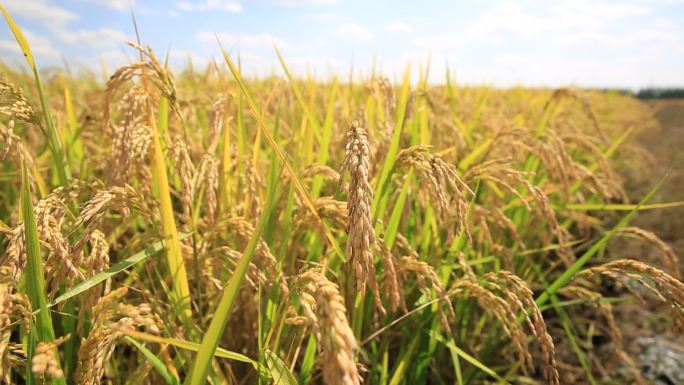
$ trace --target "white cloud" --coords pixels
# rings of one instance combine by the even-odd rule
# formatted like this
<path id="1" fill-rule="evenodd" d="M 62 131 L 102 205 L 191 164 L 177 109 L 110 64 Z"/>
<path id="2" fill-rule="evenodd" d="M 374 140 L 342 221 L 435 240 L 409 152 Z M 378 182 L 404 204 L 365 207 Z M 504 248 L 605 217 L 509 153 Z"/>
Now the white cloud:
<path id="1" fill-rule="evenodd" d="M 30 44 L 32 53 L 40 58 L 53 60 L 60 58 L 60 51 L 55 49 L 49 38 L 44 36 L 38 35 L 25 28 L 21 30 Z M 18 44 L 15 39 L 11 38 L 9 39 L 0 40 L 0 50 L 6 51 L 15 54 L 22 54 Z"/>
<path id="2" fill-rule="evenodd" d="M 463 36 L 459 35 L 451 34 L 445 34 L 441 35 L 434 35 L 416 38 L 412 39 L 414 45 L 420 48 L 432 48 L 436 49 L 445 48 L 451 48 L 463 46 L 466 42 L 466 40 Z"/>
<path id="3" fill-rule="evenodd" d="M 367 28 L 357 24 L 349 23 L 340 26 L 337 30 L 337 35 L 346 39 L 359 42 L 373 40 L 374 36 L 373 32 L 368 29 Z"/>
<path id="4" fill-rule="evenodd" d="M 261 0 L 264 2 L 270 3 L 278 5 L 294 7 L 297 6 L 316 6 L 337 4 L 340 0 Z"/>
<path id="5" fill-rule="evenodd" d="M 80 0 L 85 1 L 93 4 L 100 5 L 115 9 L 121 11 L 128 10 L 130 6 L 134 6 L 135 2 L 132 0 Z"/>
<path id="6" fill-rule="evenodd" d="M 177 3 L 177 7 L 182 10 L 189 11 L 224 11 L 234 13 L 238 13 L 242 12 L 242 5 L 237 2 L 229 0 L 203 0 L 201 1 L 182 1 Z"/>
<path id="7" fill-rule="evenodd" d="M 626 34 L 611 34 L 599 32 L 581 32 L 574 35 L 564 36 L 558 39 L 558 43 L 568 45 L 580 45 L 593 44 L 611 47 L 631 47 L 637 45 L 668 45 L 676 47 L 684 48 L 681 44 L 679 36 L 675 33 L 660 30 L 644 29 L 632 31 Z"/>
<path id="8" fill-rule="evenodd" d="M 502 1 L 465 27 L 463 34 L 464 41 L 477 45 L 505 44 L 509 46 L 527 46 L 541 43 L 553 45 L 572 46 L 583 52 L 593 49 L 608 48 L 612 49 L 651 50 L 655 47 L 674 49 L 680 52 L 684 51 L 680 27 L 665 17 L 657 17 L 649 2 L 617 3 L 605 1 L 577 0 L 559 0 L 552 2 L 530 0 L 525 2 Z M 422 39 L 421 43 L 429 44 L 429 39 Z"/>
<path id="9" fill-rule="evenodd" d="M 385 31 L 392 32 L 411 32 L 413 29 L 411 25 L 405 22 L 399 21 L 395 21 L 397 22 L 393 22 L 385 24 L 384 27 Z"/>
<path id="10" fill-rule="evenodd" d="M 20 16 L 28 20 L 44 23 L 48 26 L 67 23 L 79 19 L 79 15 L 44 0 L 22 0 L 6 2 L 4 3 L 10 15 L 14 17 Z"/>
<path id="11" fill-rule="evenodd" d="M 82 17 L 78 14 L 43 0 L 23 0 L 6 3 L 8 10 L 12 16 L 16 16 L 42 24 L 50 32 L 51 36 L 60 41 L 72 45 L 83 45 L 95 48 L 103 48 L 127 40 L 126 36 L 123 32 L 110 28 L 100 28 L 93 30 L 82 29 L 74 30 L 69 26 Z M 30 33 L 25 34 L 32 48 L 37 53 L 42 52 L 43 56 L 57 57 L 59 52 L 54 48 L 49 38 Z M 129 0 L 85 0 L 91 2 L 106 5 L 113 7 L 127 6 Z M 10 45 L 5 43 L 6 48 Z"/>
<path id="12" fill-rule="evenodd" d="M 322 22 L 327 21 L 333 20 L 339 16 L 339 15 L 336 14 L 331 12 L 317 12 L 313 13 L 305 13 L 300 15 L 298 19 L 305 21 L 309 21 L 309 20 Z"/>
<path id="13" fill-rule="evenodd" d="M 543 36 L 552 32 L 573 35 L 579 31 L 601 31 L 606 29 L 614 22 L 627 19 L 647 16 L 651 11 L 649 6 L 641 4 L 624 4 L 585 0 L 560 0 L 553 2 L 533 1 L 524 3 L 505 1 L 498 4 L 466 28 L 466 34 L 470 36 L 496 40 L 502 40 L 509 37 L 534 37 Z M 531 5 L 525 8 L 522 4 Z"/>
<path id="14" fill-rule="evenodd" d="M 230 49 L 233 45 L 237 48 L 260 49 L 271 49 L 274 44 L 280 48 L 284 48 L 288 46 L 286 42 L 268 33 L 255 34 L 251 34 L 227 32 L 219 32 L 215 33 L 207 31 L 201 31 L 197 33 L 198 41 L 215 43 L 217 38 L 226 49 Z"/>
<path id="15" fill-rule="evenodd" d="M 122 43 L 131 39 L 122 32 L 118 30 L 109 28 L 99 28 L 95 30 L 84 30 L 86 29 L 74 30 L 60 29 L 55 31 L 56 38 L 68 44 L 77 45 L 84 45 L 95 48 L 99 48 L 110 47 L 114 45 Z"/>

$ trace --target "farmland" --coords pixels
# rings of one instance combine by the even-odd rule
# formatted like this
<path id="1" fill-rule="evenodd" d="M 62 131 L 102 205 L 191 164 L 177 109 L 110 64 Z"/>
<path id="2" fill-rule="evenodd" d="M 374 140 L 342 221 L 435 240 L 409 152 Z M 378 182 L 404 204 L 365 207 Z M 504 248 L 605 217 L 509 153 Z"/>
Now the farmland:
<path id="1" fill-rule="evenodd" d="M 151 48 L 130 42 L 135 61 L 101 76 L 39 69 L 18 26 L 12 25 L 29 71 L 1 66 L 0 89 L 0 381 L 15 384 L 317 384 L 650 383 L 631 344 L 634 336 L 648 332 L 667 337 L 684 330 L 684 291 L 675 241 L 681 236 L 681 168 L 669 171 L 681 156 L 676 147 L 667 150 L 672 161 L 658 163 L 665 151 L 647 139 L 678 121 L 676 109 L 613 92 L 576 89 L 465 87 L 446 74 L 445 85 L 428 84 L 429 63 L 408 63 L 402 76 L 392 80 L 377 74 L 340 74 L 327 82 L 293 75 L 281 53 L 279 77 L 243 78 L 239 60 L 217 46 L 221 59 L 202 69 L 169 70 Z M 419 68 L 418 81 L 411 81 L 411 69 Z"/>

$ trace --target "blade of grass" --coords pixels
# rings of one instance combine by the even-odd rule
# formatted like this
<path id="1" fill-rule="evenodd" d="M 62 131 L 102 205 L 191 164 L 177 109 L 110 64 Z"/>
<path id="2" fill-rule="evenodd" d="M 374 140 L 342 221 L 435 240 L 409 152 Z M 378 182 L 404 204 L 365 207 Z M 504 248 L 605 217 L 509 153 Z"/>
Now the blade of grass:
<path id="1" fill-rule="evenodd" d="M 649 201 L 669 175 L 669 171 L 639 203 L 596 243 L 579 258 L 553 282 L 552 282 L 536 300 L 538 306 L 545 304 L 551 297 L 551 295 L 555 294 L 571 280 L 574 276 L 616 233 L 619 229 L 627 225 L 634 217 L 642 206 Z"/>
<path id="2" fill-rule="evenodd" d="M 298 383 L 296 379 L 290 370 L 284 362 L 274 353 L 269 350 L 266 350 L 265 353 L 266 360 L 269 372 L 275 385 L 297 385 Z"/>
<path id="3" fill-rule="evenodd" d="M 51 342 L 55 340 L 55 335 L 50 312 L 48 308 L 45 286 L 43 263 L 40 249 L 40 245 L 36 222 L 28 178 L 28 172 L 25 164 L 22 160 L 22 178 L 21 197 L 22 215 L 24 223 L 24 231 L 26 255 L 27 260 L 24 275 L 25 289 L 29 298 L 32 308 L 40 310 L 36 318 L 36 334 L 34 339 L 35 343 L 42 342 Z M 64 377 L 57 379 L 52 379 L 53 384 L 67 385 Z M 61 366 L 57 357 L 58 366 Z"/>
<path id="4" fill-rule="evenodd" d="M 128 329 L 122 331 L 127 335 L 135 338 L 139 340 L 161 344 L 171 345 L 181 349 L 196 352 L 200 351 L 201 345 L 193 342 L 175 338 L 168 338 Z M 230 359 L 231 360 L 250 364 L 257 370 L 260 366 L 257 362 L 242 354 L 234 352 L 218 347 L 214 353 L 215 357 Z"/>
<path id="5" fill-rule="evenodd" d="M 68 138 L 68 146 L 67 155 L 71 158 L 78 160 L 83 160 L 83 146 L 78 134 L 79 133 L 76 115 L 70 90 L 68 86 L 65 86 L 64 91 L 64 101 L 67 118 Z"/>
<path id="6" fill-rule="evenodd" d="M 338 244 L 330 228 L 323 222 L 314 206 L 310 196 L 305 189 L 294 171 L 288 162 L 286 157 L 269 131 L 266 127 L 253 99 L 243 82 L 240 74 L 232 60 L 227 54 L 219 41 L 219 45 L 223 55 L 224 59 L 228 65 L 231 72 L 247 101 L 248 105 L 265 137 L 283 165 L 287 174 L 304 203 L 311 212 L 318 225 L 322 228 L 328 241 L 338 257 L 342 260 L 345 260 L 345 256 Z"/>
<path id="7" fill-rule="evenodd" d="M 217 307 L 211 322 L 207 330 L 202 339 L 201 345 L 193 363 L 190 371 L 185 383 L 187 385 L 200 385 L 205 383 L 212 360 L 220 339 L 228 322 L 233 305 L 252 259 L 258 242 L 269 218 L 275 193 L 276 188 L 269 188 L 269 193 L 265 204 L 254 231 L 228 283 L 224 289 L 221 299 Z"/>
<path id="8" fill-rule="evenodd" d="M 82 293 L 104 281 L 133 266 L 144 261 L 163 250 L 166 246 L 165 241 L 160 241 L 133 255 L 103 271 L 98 273 L 92 277 L 77 284 L 70 289 L 53 300 L 48 306 L 52 307 Z M 180 240 L 187 238 L 190 234 L 184 233 L 179 236 Z"/>
<path id="9" fill-rule="evenodd" d="M 162 361 L 152 352 L 143 345 L 133 338 L 129 336 L 126 336 L 125 339 L 139 350 L 144 355 L 148 362 L 152 365 L 161 377 L 165 380 L 167 384 L 172 385 L 180 385 L 180 382 L 176 378 L 172 376 L 168 369 Z"/>
<path id="10" fill-rule="evenodd" d="M 311 126 L 313 132 L 316 138 L 320 143 L 322 140 L 320 131 L 320 123 L 309 107 L 305 101 L 299 88 L 296 82 L 288 68 L 283 57 L 278 48 L 274 44 L 274 49 L 286 75 L 294 93 L 297 100 Z"/>
<path id="11" fill-rule="evenodd" d="M 388 222 L 385 234 L 385 241 L 388 248 L 392 248 L 397 233 L 407 198 L 409 186 L 413 178 L 413 168 L 411 168 L 405 180 L 395 205 L 392 211 L 389 222 Z"/>
<path id="12" fill-rule="evenodd" d="M 490 368 L 481 362 L 471 355 L 464 351 L 455 344 L 453 337 L 446 340 L 440 334 L 430 330 L 430 333 L 436 340 L 444 345 L 451 351 L 459 357 L 463 359 L 486 374 L 492 377 L 502 383 L 507 384 L 509 383 Z"/>
<path id="13" fill-rule="evenodd" d="M 322 134 L 317 156 L 316 161 L 318 165 L 325 165 L 329 158 L 329 148 L 332 137 L 334 118 L 334 109 L 338 91 L 338 78 L 334 77 L 331 89 L 331 93 L 327 108 L 326 117 L 322 129 Z M 323 184 L 323 177 L 319 175 L 315 175 L 312 187 L 312 197 L 318 197 Z"/>
<path id="14" fill-rule="evenodd" d="M 399 385 L 405 379 L 405 375 L 407 370 L 410 365 L 413 358 L 416 347 L 419 341 L 420 333 L 416 333 L 399 361 L 389 382 L 389 385 Z"/>
<path id="15" fill-rule="evenodd" d="M 179 236 L 174 217 L 165 159 L 161 146 L 159 131 L 165 131 L 165 127 L 158 128 L 150 107 L 148 115 L 148 122 L 152 128 L 153 154 L 153 168 L 157 181 L 158 194 L 162 224 L 162 228 L 166 243 L 167 266 L 171 275 L 173 283 L 171 297 L 172 302 L 178 311 L 178 315 L 184 323 L 191 324 L 192 313 L 190 303 L 190 292 L 185 263 L 182 255 Z"/>

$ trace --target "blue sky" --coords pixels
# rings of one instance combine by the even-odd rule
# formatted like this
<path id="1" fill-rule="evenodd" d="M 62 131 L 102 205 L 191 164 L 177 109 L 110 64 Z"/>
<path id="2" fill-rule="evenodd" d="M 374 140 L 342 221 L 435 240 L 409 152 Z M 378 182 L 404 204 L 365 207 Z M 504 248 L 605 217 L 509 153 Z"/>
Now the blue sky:
<path id="1" fill-rule="evenodd" d="M 294 70 L 301 75 L 309 71 L 321 78 L 337 73 L 347 74 L 351 65 L 357 73 L 369 73 L 373 61 L 390 78 L 397 78 L 409 60 L 415 70 L 431 56 L 431 82 L 442 82 L 447 65 L 458 82 L 470 84 L 553 86 L 569 85 L 611 87 L 684 86 L 684 0 L 639 1 L 575 0 L 467 1 L 232 0 L 83 0 L 61 1 L 39 0 L 4 0 L 3 4 L 23 29 L 33 47 L 40 66 L 62 65 L 64 57 L 73 68 L 86 68 L 99 71 L 101 59 L 111 69 L 135 58 L 132 51 L 121 42 L 134 37 L 129 8 L 131 2 L 144 42 L 152 45 L 161 57 L 170 46 L 172 66 L 179 68 L 191 57 L 196 66 L 204 66 L 213 58 L 221 58 L 215 35 L 232 54 L 240 54 L 245 72 L 254 75 L 281 73 L 272 46 L 276 43 Z M 4 62 L 20 64 L 22 59 L 8 28 L 3 24 L 0 28 L 0 56 Z"/>

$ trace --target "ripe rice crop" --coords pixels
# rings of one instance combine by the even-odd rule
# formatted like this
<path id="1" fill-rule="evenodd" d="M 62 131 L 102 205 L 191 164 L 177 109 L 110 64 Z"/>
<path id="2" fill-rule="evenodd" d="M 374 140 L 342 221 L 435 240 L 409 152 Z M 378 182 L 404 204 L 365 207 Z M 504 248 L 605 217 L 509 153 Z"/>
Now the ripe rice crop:
<path id="1" fill-rule="evenodd" d="M 658 184 L 645 196 L 631 196 L 624 186 L 620 169 L 644 154 L 630 136 L 657 125 L 645 104 L 622 94 L 574 89 L 505 89 L 428 85 L 424 70 L 416 84 L 410 82 L 410 66 L 397 84 L 375 73 L 346 84 L 337 77 L 328 82 L 293 77 L 278 52 L 286 76 L 245 80 L 230 56 L 223 52 L 226 66 L 214 62 L 203 71 L 170 72 L 150 48 L 130 43 L 140 60 L 115 70 L 104 85 L 88 75 L 72 77 L 62 72 L 40 73 L 19 28 L 6 15 L 32 70 L 31 75 L 1 66 L 0 87 L 0 346 L 0 381 L 9 384 L 205 384 L 361 384 L 600 383 L 609 379 L 645 382 L 620 330 L 631 322 L 613 312 L 629 295 L 663 302 L 662 311 L 678 332 L 684 331 L 684 292 L 676 252 L 654 233 L 629 225 L 641 209 L 661 209 L 681 202 L 650 203 Z M 607 244 L 627 237 L 657 247 L 663 260 L 636 261 L 608 252 Z M 593 350 L 587 341 L 600 334 L 605 351 Z M 621 370 L 607 373 L 608 362 Z"/>

